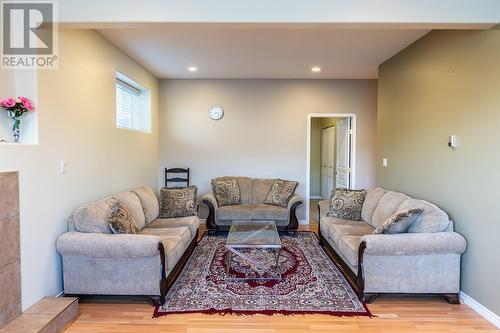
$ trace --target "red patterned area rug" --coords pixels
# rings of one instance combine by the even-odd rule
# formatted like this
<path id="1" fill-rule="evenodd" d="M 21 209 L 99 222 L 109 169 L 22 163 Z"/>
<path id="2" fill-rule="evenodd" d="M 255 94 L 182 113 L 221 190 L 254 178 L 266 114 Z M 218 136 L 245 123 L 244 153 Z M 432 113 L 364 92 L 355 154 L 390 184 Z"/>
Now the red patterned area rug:
<path id="1" fill-rule="evenodd" d="M 367 307 L 358 300 L 355 293 L 342 274 L 334 265 L 320 246 L 316 237 L 312 232 L 298 232 L 294 235 L 282 234 L 281 238 L 283 247 L 280 254 L 278 267 L 282 280 L 257 280 L 235 281 L 234 277 L 254 277 L 262 273 L 234 255 L 229 279 L 226 272 L 227 256 L 225 245 L 227 233 L 205 236 L 195 249 L 185 268 L 168 294 L 164 305 L 156 308 L 153 317 L 182 313 L 241 314 L 245 315 L 260 314 L 270 315 L 277 314 L 293 315 L 298 314 L 325 314 L 337 316 L 371 316 Z M 271 260 L 268 264 L 272 266 L 274 258 L 272 254 L 263 249 L 255 249 L 247 252 L 248 256 L 262 260 Z"/>

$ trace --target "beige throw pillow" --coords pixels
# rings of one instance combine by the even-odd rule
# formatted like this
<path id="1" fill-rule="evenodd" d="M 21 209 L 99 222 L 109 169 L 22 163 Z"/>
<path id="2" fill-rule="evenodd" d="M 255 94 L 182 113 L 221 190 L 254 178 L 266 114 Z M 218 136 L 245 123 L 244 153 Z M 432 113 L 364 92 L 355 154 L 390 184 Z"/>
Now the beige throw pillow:
<path id="1" fill-rule="evenodd" d="M 395 234 L 402 233 L 406 232 L 409 228 L 417 219 L 423 212 L 424 209 L 417 208 L 413 209 L 410 209 L 393 214 L 387 221 L 378 227 L 373 231 L 373 234 Z"/>
<path id="2" fill-rule="evenodd" d="M 294 195 L 296 187 L 298 186 L 298 182 L 294 181 L 290 181 L 279 179 L 275 179 L 268 193 L 266 198 L 263 203 L 267 204 L 281 207 L 286 208 L 290 199 Z"/>
<path id="3" fill-rule="evenodd" d="M 219 207 L 240 204 L 241 198 L 238 182 L 236 179 L 232 178 L 233 179 L 214 179 L 211 181 L 213 193 L 216 199 L 217 203 Z"/>
<path id="4" fill-rule="evenodd" d="M 330 201 L 330 210 L 327 215 L 332 217 L 344 219 L 349 220 L 353 220 L 357 221 L 361 220 L 361 214 L 362 208 L 366 194 L 365 190 L 338 189 L 333 191 Z"/>
<path id="5" fill-rule="evenodd" d="M 132 217 L 125 204 L 117 202 L 111 207 L 111 213 L 109 217 L 109 226 L 114 234 L 138 234 L 140 231 L 135 222 L 134 218 Z"/>
<path id="6" fill-rule="evenodd" d="M 160 195 L 160 201 L 161 205 L 160 210 L 160 216 L 163 218 L 168 218 L 179 217 L 192 216 L 197 214 L 197 186 L 190 186 L 185 188 L 162 188 Z"/>

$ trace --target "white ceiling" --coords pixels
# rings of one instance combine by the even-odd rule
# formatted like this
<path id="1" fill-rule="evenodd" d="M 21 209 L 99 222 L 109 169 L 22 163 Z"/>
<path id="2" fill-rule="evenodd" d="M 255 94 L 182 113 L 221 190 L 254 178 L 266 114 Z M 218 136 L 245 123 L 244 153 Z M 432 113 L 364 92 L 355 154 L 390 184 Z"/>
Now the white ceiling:
<path id="1" fill-rule="evenodd" d="M 378 77 L 377 66 L 427 33 L 429 29 L 378 29 L 335 27 L 327 25 L 293 25 L 183 24 L 157 24 L 145 26 L 102 29 L 98 30 L 102 35 L 147 68 L 159 78 L 246 78 L 299 79 L 310 78 L 333 79 L 373 79 Z M 191 64 L 198 67 L 197 73 L 190 73 L 187 69 Z M 312 73 L 310 69 L 316 65 L 321 67 L 321 73 Z"/>

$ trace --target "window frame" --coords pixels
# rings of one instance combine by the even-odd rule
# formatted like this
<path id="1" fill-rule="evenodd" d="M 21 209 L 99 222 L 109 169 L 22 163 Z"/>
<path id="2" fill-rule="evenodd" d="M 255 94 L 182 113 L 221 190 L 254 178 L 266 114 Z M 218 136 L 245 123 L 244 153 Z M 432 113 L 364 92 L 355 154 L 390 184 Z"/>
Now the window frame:
<path id="1" fill-rule="evenodd" d="M 128 76 L 117 70 L 116 69 L 115 76 L 115 122 L 115 126 L 117 129 L 124 130 L 135 132 L 151 134 L 152 132 L 151 116 L 152 112 L 151 107 L 151 95 L 150 90 L 141 85 L 136 81 L 132 79 Z M 119 126 L 118 119 L 118 85 L 124 86 L 130 90 L 136 90 L 138 96 L 142 99 L 141 103 L 143 103 L 142 109 L 143 113 L 142 116 L 143 118 L 141 126 L 134 126 L 130 127 L 126 126 Z"/>

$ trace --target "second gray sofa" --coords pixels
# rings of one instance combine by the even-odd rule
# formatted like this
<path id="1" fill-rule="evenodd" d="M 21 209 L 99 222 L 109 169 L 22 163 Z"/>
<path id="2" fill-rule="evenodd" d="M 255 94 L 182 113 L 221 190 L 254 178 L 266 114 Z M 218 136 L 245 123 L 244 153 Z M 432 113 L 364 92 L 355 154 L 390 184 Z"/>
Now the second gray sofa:
<path id="1" fill-rule="evenodd" d="M 466 239 L 454 231 L 453 223 L 445 212 L 436 206 L 423 200 L 414 199 L 404 194 L 377 188 L 368 189 L 362 208 L 362 221 L 353 221 L 327 216 L 330 204 L 328 200 L 319 202 L 320 219 L 319 234 L 321 244 L 334 256 L 337 262 L 353 285 L 357 288 L 360 300 L 369 301 L 379 293 L 422 293 L 441 294 L 451 303 L 457 303 L 460 289 L 460 266 L 461 254 L 466 250 Z M 382 224 L 393 214 L 412 208 L 423 208 L 423 213 L 410 227 L 408 232 L 399 234 L 373 234 L 374 229 Z"/>
<path id="2" fill-rule="evenodd" d="M 302 200 L 300 196 L 296 194 L 290 199 L 287 208 L 264 204 L 267 195 L 275 179 L 267 179 L 243 177 L 221 177 L 220 179 L 231 178 L 237 180 L 240 191 L 241 204 L 219 207 L 216 199 L 213 193 L 209 192 L 201 198 L 201 203 L 208 207 L 209 213 L 206 221 L 207 229 L 212 230 L 227 230 L 233 221 L 274 221 L 279 230 L 296 230 L 299 224 L 296 215 L 296 209 L 302 204 Z"/>

